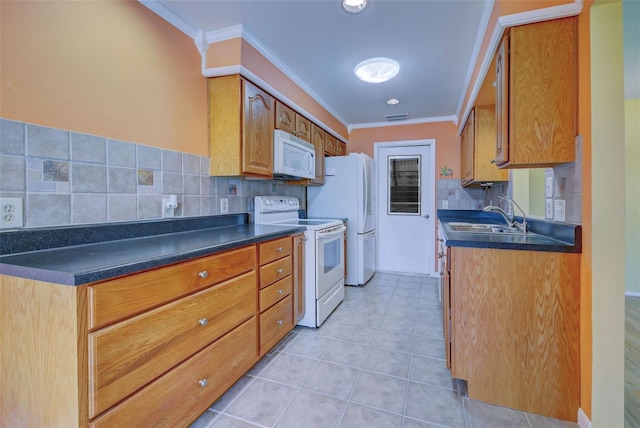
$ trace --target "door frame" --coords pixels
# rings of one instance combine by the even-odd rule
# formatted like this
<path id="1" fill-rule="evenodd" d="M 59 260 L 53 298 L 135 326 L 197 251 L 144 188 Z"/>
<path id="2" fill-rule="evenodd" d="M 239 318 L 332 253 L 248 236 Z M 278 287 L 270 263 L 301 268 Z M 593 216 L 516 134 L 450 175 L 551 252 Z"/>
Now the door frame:
<path id="1" fill-rule="evenodd" d="M 430 271 L 430 276 L 435 278 L 439 276 L 436 255 L 436 229 L 437 219 L 436 215 L 437 193 L 435 178 L 436 154 L 436 139 L 421 139 L 419 140 L 404 140 L 380 142 L 374 142 L 374 169 L 378 168 L 380 157 L 380 149 L 387 148 L 403 148 L 415 146 L 426 146 L 430 152 L 430 163 L 429 167 L 432 173 L 427 176 L 427 184 L 432 190 L 432 200 L 427 213 L 433 221 L 427 239 L 430 239 L 433 244 L 433 258 Z M 380 183 L 378 183 L 378 172 L 375 172 L 375 190 L 374 201 L 376 214 L 379 212 L 379 204 L 383 202 L 378 201 L 378 196 Z M 380 253 L 379 248 L 379 240 L 376 240 L 376 257 L 378 258 Z M 376 230 L 379 231 L 380 216 L 376 215 Z M 376 264 L 379 266 L 379 259 Z"/>

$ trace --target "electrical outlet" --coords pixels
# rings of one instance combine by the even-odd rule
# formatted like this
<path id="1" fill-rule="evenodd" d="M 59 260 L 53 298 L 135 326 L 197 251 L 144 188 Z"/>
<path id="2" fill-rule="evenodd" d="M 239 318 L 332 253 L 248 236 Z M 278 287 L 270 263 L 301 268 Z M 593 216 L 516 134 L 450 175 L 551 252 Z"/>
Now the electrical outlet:
<path id="1" fill-rule="evenodd" d="M 18 228 L 23 227 L 23 198 L 0 198 L 0 228 L 4 229 L 9 228 Z"/>
<path id="2" fill-rule="evenodd" d="M 228 198 L 221 198 L 220 201 L 220 210 L 221 214 L 225 214 L 229 212 L 229 209 Z"/>

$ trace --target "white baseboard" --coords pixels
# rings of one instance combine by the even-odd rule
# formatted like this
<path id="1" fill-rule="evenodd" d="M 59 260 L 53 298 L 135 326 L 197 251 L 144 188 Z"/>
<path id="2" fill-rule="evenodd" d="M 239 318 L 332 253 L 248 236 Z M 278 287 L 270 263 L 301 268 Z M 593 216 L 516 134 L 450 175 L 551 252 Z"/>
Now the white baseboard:
<path id="1" fill-rule="evenodd" d="M 577 421 L 580 428 L 591 428 L 591 422 L 590 420 L 584 412 L 582 408 L 579 408 L 578 413 L 578 421 Z"/>
<path id="2" fill-rule="evenodd" d="M 625 296 L 636 297 L 640 297 L 640 292 L 625 292 Z"/>

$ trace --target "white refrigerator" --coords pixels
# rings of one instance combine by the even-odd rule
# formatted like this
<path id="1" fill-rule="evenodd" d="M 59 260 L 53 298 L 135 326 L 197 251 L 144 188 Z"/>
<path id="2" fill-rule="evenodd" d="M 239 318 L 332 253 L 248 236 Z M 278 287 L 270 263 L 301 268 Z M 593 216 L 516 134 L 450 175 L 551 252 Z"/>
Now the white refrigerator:
<path id="1" fill-rule="evenodd" d="M 372 277 L 376 270 L 376 247 L 374 182 L 373 159 L 363 153 L 352 153 L 346 156 L 330 157 L 325 158 L 325 183 L 321 186 L 308 186 L 307 191 L 307 209 L 308 217 L 341 218 L 347 218 L 347 251 L 346 255 L 347 271 L 346 284 L 355 286 L 364 284 Z"/>

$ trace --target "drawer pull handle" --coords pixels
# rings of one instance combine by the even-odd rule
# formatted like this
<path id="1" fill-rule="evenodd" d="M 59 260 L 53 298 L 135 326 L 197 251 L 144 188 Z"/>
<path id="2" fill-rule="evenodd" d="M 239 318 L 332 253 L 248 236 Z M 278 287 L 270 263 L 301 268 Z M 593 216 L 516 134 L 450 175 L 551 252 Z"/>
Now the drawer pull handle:
<path id="1" fill-rule="evenodd" d="M 208 381 L 205 377 L 205 379 L 202 379 L 198 380 L 199 385 L 202 387 L 206 387 L 208 385 Z"/>
<path id="2" fill-rule="evenodd" d="M 284 290 L 283 289 L 279 289 L 278 291 L 277 289 L 277 294 L 283 294 Z"/>
<path id="3" fill-rule="evenodd" d="M 277 247 L 277 252 L 282 252 L 283 251 L 283 247 L 281 246 L 282 247 Z"/>
<path id="4" fill-rule="evenodd" d="M 281 274 L 285 271 L 281 268 L 277 270 L 278 275 L 279 274 Z"/>
<path id="5" fill-rule="evenodd" d="M 204 318 L 202 318 L 198 321 L 200 325 L 204 326 L 208 324 L 208 320 L 205 316 Z"/>
<path id="6" fill-rule="evenodd" d="M 277 323 L 279 325 L 283 325 L 284 321 L 283 323 L 283 320 L 278 320 Z"/>
<path id="7" fill-rule="evenodd" d="M 198 276 L 204 279 L 208 277 L 208 273 L 205 269 L 205 271 L 202 271 L 198 273 Z"/>

